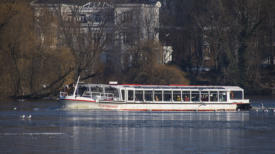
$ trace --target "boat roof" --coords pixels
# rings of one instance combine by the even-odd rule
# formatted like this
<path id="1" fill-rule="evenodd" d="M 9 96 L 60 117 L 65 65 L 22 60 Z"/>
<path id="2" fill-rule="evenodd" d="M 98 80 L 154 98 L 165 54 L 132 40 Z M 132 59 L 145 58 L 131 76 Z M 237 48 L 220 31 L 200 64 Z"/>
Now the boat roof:
<path id="1" fill-rule="evenodd" d="M 122 0 L 34 0 L 34 3 L 39 4 L 68 4 L 81 5 L 88 4 L 86 3 L 92 2 L 96 3 L 101 2 L 110 3 L 110 2 L 118 4 L 154 4 L 158 1 L 156 0 L 126 0 L 128 1 Z"/>
<path id="2" fill-rule="evenodd" d="M 243 90 L 243 89 L 237 86 L 219 86 L 211 85 L 207 86 L 203 85 L 179 85 L 175 84 L 167 85 L 152 85 L 134 84 L 120 84 L 116 85 L 108 84 L 81 84 L 79 85 L 90 87 L 96 86 L 101 87 L 110 87 L 123 88 L 127 88 L 132 89 L 130 88 L 137 89 L 178 89 L 195 90 L 231 90 Z"/>

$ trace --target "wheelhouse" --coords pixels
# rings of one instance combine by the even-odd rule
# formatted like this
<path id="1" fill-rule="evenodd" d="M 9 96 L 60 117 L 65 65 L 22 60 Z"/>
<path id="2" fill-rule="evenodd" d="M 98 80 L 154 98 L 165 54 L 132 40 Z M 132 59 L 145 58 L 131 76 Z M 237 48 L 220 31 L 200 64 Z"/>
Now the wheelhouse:
<path id="1" fill-rule="evenodd" d="M 80 84 L 77 89 L 76 92 L 76 96 L 79 97 L 83 97 L 90 98 L 94 100 L 107 101 L 116 101 L 120 100 L 120 95 L 123 95 L 121 94 L 120 94 L 118 89 L 117 88 L 110 85 L 98 84 Z"/>

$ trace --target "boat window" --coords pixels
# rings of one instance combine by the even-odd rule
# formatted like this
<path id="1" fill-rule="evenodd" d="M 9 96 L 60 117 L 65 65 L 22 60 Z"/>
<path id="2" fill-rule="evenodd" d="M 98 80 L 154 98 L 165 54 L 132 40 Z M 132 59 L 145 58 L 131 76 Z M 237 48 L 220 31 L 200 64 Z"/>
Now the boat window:
<path id="1" fill-rule="evenodd" d="M 102 87 L 94 86 L 95 87 L 91 87 L 91 92 L 103 92 L 103 88 Z"/>
<path id="2" fill-rule="evenodd" d="M 134 97 L 133 92 L 133 90 L 128 90 L 128 99 L 129 101 L 133 101 L 134 100 L 133 95 Z"/>
<path id="3" fill-rule="evenodd" d="M 77 88 L 77 94 L 81 96 L 85 95 L 87 94 L 85 93 L 89 91 L 88 87 L 80 86 Z"/>
<path id="4" fill-rule="evenodd" d="M 191 99 L 193 102 L 200 101 L 199 92 L 200 91 L 192 91 L 191 95 L 192 99 Z"/>
<path id="5" fill-rule="evenodd" d="M 105 89 L 105 93 L 109 93 L 114 95 L 115 97 L 119 97 L 119 94 L 117 89 L 113 87 L 106 87 Z"/>
<path id="6" fill-rule="evenodd" d="M 242 91 L 231 91 L 230 94 L 230 99 L 233 100 L 239 100 L 243 98 Z"/>
<path id="7" fill-rule="evenodd" d="M 219 94 L 219 101 L 222 102 L 223 102 L 227 101 L 227 95 L 226 91 L 220 91 Z"/>
<path id="8" fill-rule="evenodd" d="M 189 102 L 190 100 L 190 91 L 182 91 L 182 100 L 186 102 Z"/>
<path id="9" fill-rule="evenodd" d="M 181 91 L 173 91 L 173 101 L 181 101 Z"/>
<path id="10" fill-rule="evenodd" d="M 145 100 L 148 101 L 152 101 L 153 99 L 153 95 L 152 91 L 145 91 Z"/>
<path id="11" fill-rule="evenodd" d="M 172 99 L 171 94 L 172 96 L 171 92 L 172 91 L 164 91 L 164 101 L 171 101 L 171 97 Z"/>
<path id="12" fill-rule="evenodd" d="M 162 101 L 162 91 L 155 91 L 154 94 L 154 100 L 157 101 Z"/>
<path id="13" fill-rule="evenodd" d="M 216 91 L 211 91 L 210 94 L 210 101 L 213 102 L 217 102 L 218 100 L 218 92 Z"/>
<path id="14" fill-rule="evenodd" d="M 201 100 L 204 102 L 208 102 L 209 100 L 209 92 L 207 91 L 201 91 Z"/>
<path id="15" fill-rule="evenodd" d="M 139 90 L 136 90 L 135 93 L 135 100 L 138 101 L 143 101 L 143 91 Z"/>
<path id="16" fill-rule="evenodd" d="M 122 100 L 125 100 L 125 90 L 121 90 Z"/>

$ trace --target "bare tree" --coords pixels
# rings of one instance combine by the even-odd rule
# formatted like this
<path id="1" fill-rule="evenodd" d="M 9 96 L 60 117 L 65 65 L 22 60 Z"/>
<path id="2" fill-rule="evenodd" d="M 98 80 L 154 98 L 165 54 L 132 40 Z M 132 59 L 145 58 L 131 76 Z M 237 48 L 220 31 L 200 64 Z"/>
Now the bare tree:
<path id="1" fill-rule="evenodd" d="M 107 42 L 107 35 L 106 31 L 108 24 L 112 18 L 110 10 L 107 8 L 103 8 L 94 12 L 83 12 L 85 8 L 79 6 L 73 5 L 75 6 L 67 6 L 67 12 L 61 12 L 63 8 L 60 7 L 57 11 L 58 15 L 58 19 L 60 27 L 59 28 L 60 35 L 63 42 L 71 51 L 75 58 L 75 79 L 78 75 L 82 75 L 82 79 L 88 79 L 93 77 L 101 71 L 99 66 L 100 54 L 104 49 Z"/>

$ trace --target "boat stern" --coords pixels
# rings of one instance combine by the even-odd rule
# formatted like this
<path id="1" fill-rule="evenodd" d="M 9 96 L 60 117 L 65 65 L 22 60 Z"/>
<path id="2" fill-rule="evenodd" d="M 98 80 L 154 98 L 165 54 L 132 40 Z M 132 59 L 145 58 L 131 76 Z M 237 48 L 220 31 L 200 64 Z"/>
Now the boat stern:
<path id="1" fill-rule="evenodd" d="M 237 105 L 237 110 L 250 110 L 252 108 L 250 103 L 248 99 L 243 100 L 241 103 L 236 103 Z"/>

